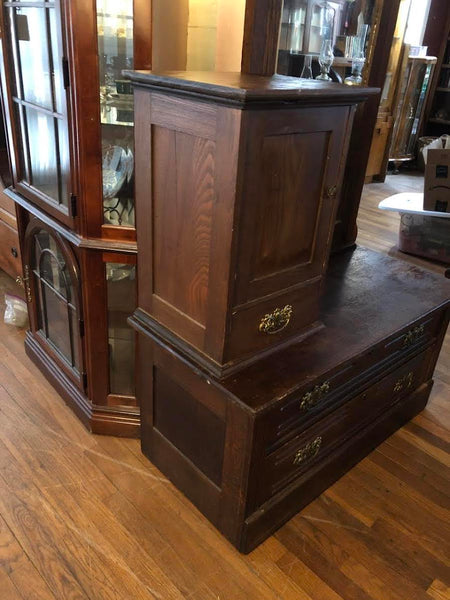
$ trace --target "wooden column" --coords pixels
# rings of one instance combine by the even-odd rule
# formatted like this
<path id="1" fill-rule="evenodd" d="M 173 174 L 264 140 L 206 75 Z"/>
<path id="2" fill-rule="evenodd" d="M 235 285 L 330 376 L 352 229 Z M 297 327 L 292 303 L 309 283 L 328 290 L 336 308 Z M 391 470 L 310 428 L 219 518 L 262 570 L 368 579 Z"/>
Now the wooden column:
<path id="1" fill-rule="evenodd" d="M 282 9 L 283 5 L 283 0 L 247 0 L 245 18 L 243 47 L 241 71 L 244 73 L 267 76 L 273 75 L 276 71 L 278 48 L 278 43 Z"/>
<path id="2" fill-rule="evenodd" d="M 375 124 L 377 117 L 380 98 L 372 97 L 365 104 L 359 106 L 355 118 L 344 178 L 344 183 L 333 243 L 333 250 L 338 251 L 351 246 L 355 243 L 357 235 L 357 226 L 356 221 L 365 178 Z M 389 60 L 390 51 L 395 30 L 396 22 L 400 4 L 400 0 L 384 0 L 372 66 L 367 85 L 383 88 Z"/>

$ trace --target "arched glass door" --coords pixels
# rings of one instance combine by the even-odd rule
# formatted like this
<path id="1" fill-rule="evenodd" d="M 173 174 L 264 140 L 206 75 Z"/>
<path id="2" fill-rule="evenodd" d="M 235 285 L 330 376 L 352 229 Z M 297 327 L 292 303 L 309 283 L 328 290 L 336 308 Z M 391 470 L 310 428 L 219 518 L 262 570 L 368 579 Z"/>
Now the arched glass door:
<path id="1" fill-rule="evenodd" d="M 83 365 L 81 340 L 82 324 L 80 301 L 78 265 L 72 251 L 59 235 L 34 220 L 29 225 L 26 234 L 26 255 L 29 262 L 27 266 L 28 294 L 32 331 L 36 338 L 50 355 L 79 386 L 83 388 Z"/>

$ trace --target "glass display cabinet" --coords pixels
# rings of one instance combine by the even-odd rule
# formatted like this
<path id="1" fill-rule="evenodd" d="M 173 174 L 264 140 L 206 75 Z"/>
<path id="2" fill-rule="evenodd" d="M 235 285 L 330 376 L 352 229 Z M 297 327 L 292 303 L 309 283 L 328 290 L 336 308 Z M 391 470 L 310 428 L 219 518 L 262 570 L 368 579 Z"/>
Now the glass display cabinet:
<path id="1" fill-rule="evenodd" d="M 409 56 L 400 80 L 399 97 L 394 123 L 393 135 L 389 157 L 397 168 L 402 162 L 414 159 L 418 137 L 423 119 L 425 105 L 429 92 L 432 75 L 437 61 L 436 57 L 417 57 Z"/>
<path id="2" fill-rule="evenodd" d="M 369 159 L 365 179 L 367 183 L 374 181 L 384 181 L 387 173 L 390 143 L 392 138 L 394 117 L 398 100 L 399 81 L 405 65 L 404 63 L 409 51 L 405 52 L 404 40 L 411 6 L 411 0 L 401 0 L 400 4 L 393 38 L 391 46 L 386 75 L 383 86 L 376 124 L 374 129 Z"/>
<path id="3" fill-rule="evenodd" d="M 2 37 L 1 85 L 13 179 L 6 193 L 18 206 L 18 224 L 24 272 L 23 282 L 30 312 L 30 329 L 26 337 L 27 352 L 89 428 L 96 432 L 118 435 L 139 435 L 139 412 L 134 395 L 134 336 L 127 324 L 127 316 L 135 309 L 136 287 L 135 268 L 137 251 L 134 206 L 134 138 L 133 97 L 129 84 L 122 77 L 122 69 L 151 67 L 151 3 L 146 0 L 34 0 L 2 1 L 1 20 Z"/>
<path id="4" fill-rule="evenodd" d="M 366 59 L 366 74 L 362 83 L 366 83 L 374 48 L 382 4 L 381 0 L 284 0 L 279 47 L 278 73 L 296 76 L 301 75 L 306 56 L 313 56 L 313 76 L 317 75 L 319 71 L 317 64 L 324 40 L 330 40 L 334 55 L 332 77 L 337 81 L 343 81 L 346 75 L 350 75 L 352 64 L 352 51 L 356 39 L 362 39 L 362 50 Z"/>
<path id="5" fill-rule="evenodd" d="M 447 38 L 444 45 L 443 52 L 439 60 L 439 69 L 434 86 L 434 94 L 431 98 L 431 111 L 427 126 L 427 133 L 433 136 L 439 136 L 446 133 L 450 130 L 450 29 L 449 27 Z"/>

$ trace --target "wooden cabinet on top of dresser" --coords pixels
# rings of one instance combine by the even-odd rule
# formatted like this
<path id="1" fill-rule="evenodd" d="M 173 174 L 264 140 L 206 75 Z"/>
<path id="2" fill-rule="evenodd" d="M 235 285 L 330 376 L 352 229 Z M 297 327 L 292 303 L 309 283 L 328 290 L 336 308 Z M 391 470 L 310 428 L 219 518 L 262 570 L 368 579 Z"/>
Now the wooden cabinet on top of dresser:
<path id="1" fill-rule="evenodd" d="M 322 327 L 319 316 L 319 298 L 326 268 L 355 106 L 379 91 L 279 76 L 261 77 L 230 73 L 157 73 L 127 71 L 135 86 L 136 134 L 136 173 L 137 231 L 139 251 L 139 299 L 134 324 L 153 329 L 217 377 L 230 373 L 274 349 L 306 336 Z"/>

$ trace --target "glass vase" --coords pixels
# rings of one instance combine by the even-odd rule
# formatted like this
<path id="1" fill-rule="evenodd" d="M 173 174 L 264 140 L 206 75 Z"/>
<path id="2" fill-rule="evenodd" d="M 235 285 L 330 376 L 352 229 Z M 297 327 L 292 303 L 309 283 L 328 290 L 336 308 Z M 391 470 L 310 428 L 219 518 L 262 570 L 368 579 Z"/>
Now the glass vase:
<path id="1" fill-rule="evenodd" d="M 312 68 L 312 56 L 310 55 L 305 55 L 304 58 L 304 63 L 302 71 L 300 77 L 306 79 L 313 79 Z"/>
<path id="2" fill-rule="evenodd" d="M 323 40 L 319 57 L 319 64 L 321 69 L 321 73 L 315 78 L 318 80 L 332 81 L 329 75 L 330 69 L 333 63 L 334 57 L 332 41 L 328 39 Z"/>

